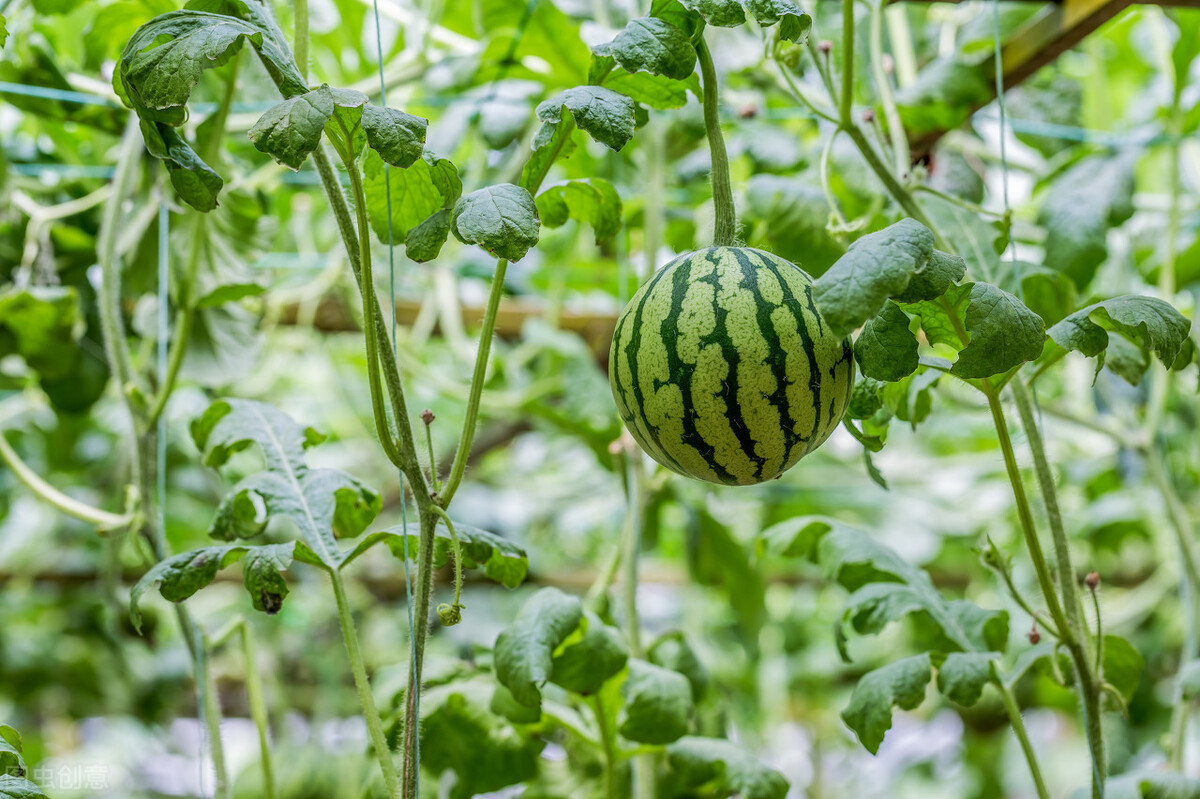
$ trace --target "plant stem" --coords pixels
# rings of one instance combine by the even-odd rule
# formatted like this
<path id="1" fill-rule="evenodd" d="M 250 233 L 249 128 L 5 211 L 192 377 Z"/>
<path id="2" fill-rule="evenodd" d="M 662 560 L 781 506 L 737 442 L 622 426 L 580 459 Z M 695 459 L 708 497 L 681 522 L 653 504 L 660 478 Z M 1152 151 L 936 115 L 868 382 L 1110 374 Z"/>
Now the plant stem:
<path id="1" fill-rule="evenodd" d="M 294 26 L 293 53 L 300 74 L 306 82 L 308 77 L 309 21 L 308 4 L 307 0 L 294 0 Z"/>
<path id="2" fill-rule="evenodd" d="M 631 656 L 640 658 L 643 652 L 637 606 L 637 589 L 640 549 L 641 495 L 639 473 L 640 469 L 636 459 L 640 458 L 640 452 L 627 453 L 626 479 L 627 508 L 623 536 L 623 563 L 625 572 L 622 583 L 624 608 L 626 620 L 626 630 Z"/>
<path id="3" fill-rule="evenodd" d="M 220 726 L 221 720 L 221 712 L 216 683 L 208 664 L 209 646 L 203 633 L 197 630 L 195 638 L 195 668 L 197 688 L 201 695 L 201 709 L 209 738 L 215 775 L 215 796 L 219 799 L 230 799 L 230 788 Z"/>
<path id="4" fill-rule="evenodd" d="M 840 96 L 840 117 L 844 125 L 851 119 L 853 99 L 854 58 L 855 43 L 854 38 L 854 5 L 853 0 L 842 0 L 842 32 L 843 38 L 842 61 L 843 68 L 841 77 Z"/>
<path id="5" fill-rule="evenodd" d="M 375 704 L 353 618 L 340 571 L 330 570 L 329 572 L 338 611 L 339 620 L 351 666 L 353 677 L 371 742 L 376 754 L 389 796 L 397 798 L 400 794 L 400 784 L 378 710 Z"/>
<path id="6" fill-rule="evenodd" d="M 244 663 L 247 695 L 251 715 L 256 727 L 259 743 L 264 799 L 275 799 L 276 794 L 274 782 L 272 760 L 269 739 L 269 721 L 261 677 L 255 659 L 253 635 L 248 622 L 243 619 L 239 628 Z"/>
<path id="7" fill-rule="evenodd" d="M 434 509 L 444 522 L 451 536 L 452 552 L 454 560 L 454 584 L 453 607 L 460 607 L 461 591 L 463 582 L 462 563 L 462 555 L 459 540 L 452 520 L 445 510 L 435 505 Z"/>
<path id="8" fill-rule="evenodd" d="M 794 97 L 818 117 L 834 124 L 838 124 L 838 119 L 830 112 L 817 106 L 799 87 L 790 74 L 786 66 L 775 58 L 775 65 L 779 74 Z"/>
<path id="9" fill-rule="evenodd" d="M 870 61 L 873 75 L 887 124 L 889 138 L 892 145 L 895 169 L 899 175 L 905 175 L 911 168 L 911 157 L 904 129 L 893 94 L 890 81 L 883 67 L 883 52 L 882 37 L 884 0 L 874 0 L 871 7 L 870 38 Z"/>
<path id="10" fill-rule="evenodd" d="M 701 35 L 695 46 L 703 82 L 703 104 L 705 125 L 711 156 L 711 175 L 715 220 L 713 244 L 719 247 L 731 246 L 735 243 L 737 227 L 727 152 L 720 126 L 719 111 L 719 96 L 716 72 L 707 43 Z"/>
<path id="11" fill-rule="evenodd" d="M 498 310 L 503 291 L 503 286 L 508 263 L 507 259 L 499 259 L 493 278 L 481 331 L 464 421 L 450 474 L 440 495 L 440 505 L 444 508 L 448 507 L 462 481 L 476 430 L 479 410 Z"/>
<path id="12" fill-rule="evenodd" d="M 1096 631 L 1095 635 L 1096 643 L 1094 666 L 1097 675 L 1102 674 L 1103 664 L 1103 643 L 1104 639 L 1103 632 L 1102 616 L 1097 590 L 1090 590 L 1096 621 Z"/>
<path id="13" fill-rule="evenodd" d="M 441 492 L 441 487 L 438 475 L 438 465 L 436 456 L 432 441 L 431 425 L 427 424 L 425 426 L 426 439 L 429 461 L 429 469 L 430 483 L 434 492 Z"/>
<path id="14" fill-rule="evenodd" d="M 433 586 L 433 553 L 438 516 L 432 505 L 420 515 L 420 533 L 417 569 L 417 582 L 413 618 L 415 627 L 413 631 L 415 660 L 409 673 L 404 733 L 404 753 L 403 776 L 404 799 L 418 799 L 419 765 L 417 755 L 419 740 L 419 702 L 424 650 L 429 628 L 429 610 Z"/>
<path id="15" fill-rule="evenodd" d="M 17 479 L 33 492 L 38 498 L 48 503 L 63 513 L 96 526 L 103 532 L 118 531 L 129 525 L 133 519 L 133 515 L 129 512 L 117 514 L 102 510 L 75 499 L 60 491 L 44 479 L 25 463 L 11 446 L 4 435 L 0 431 L 0 458 L 13 472 Z"/>
<path id="16" fill-rule="evenodd" d="M 916 191 L 930 194 L 976 214 L 1002 219 L 1007 215 L 1003 212 L 990 210 L 960 197 L 937 189 L 926 184 L 919 184 L 912 187 Z"/>
<path id="17" fill-rule="evenodd" d="M 604 754 L 606 794 L 607 799 L 616 799 L 619 795 L 617 783 L 616 765 L 617 761 L 612 732 L 609 726 L 606 710 L 602 697 L 602 692 L 597 692 L 593 698 L 593 703 Z"/>
<path id="18" fill-rule="evenodd" d="M 844 231 L 846 224 L 846 220 L 840 209 L 829 179 L 829 161 L 833 145 L 840 129 L 834 129 L 829 134 L 822 150 L 819 162 L 819 176 L 828 206 L 836 224 L 840 230 Z"/>
<path id="19" fill-rule="evenodd" d="M 1046 786 L 1037 757 L 1026 730 L 1020 708 L 1011 690 L 1005 685 L 996 672 L 995 665 L 991 665 L 991 680 L 1000 695 L 1014 732 L 1017 738 L 1030 771 L 1039 799 L 1050 799 L 1050 795 Z"/>
<path id="20" fill-rule="evenodd" d="M 126 344 L 120 288 L 121 283 L 120 268 L 116 252 L 116 245 L 124 201 L 131 188 L 141 152 L 141 136 L 137 115 L 131 113 L 122 138 L 112 190 L 104 206 L 101 225 L 98 236 L 97 253 L 102 275 L 101 300 L 98 304 L 106 354 L 120 393 L 124 398 L 134 385 L 133 371 Z"/>

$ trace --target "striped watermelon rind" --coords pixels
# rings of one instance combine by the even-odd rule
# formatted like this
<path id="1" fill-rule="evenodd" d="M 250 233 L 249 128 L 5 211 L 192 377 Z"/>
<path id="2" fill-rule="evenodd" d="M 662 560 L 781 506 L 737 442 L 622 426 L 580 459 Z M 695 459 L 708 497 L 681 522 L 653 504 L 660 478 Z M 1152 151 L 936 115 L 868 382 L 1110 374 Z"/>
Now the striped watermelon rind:
<path id="1" fill-rule="evenodd" d="M 626 307 L 618 320 L 610 352 L 610 382 L 619 413 L 636 441 L 657 462 L 681 474 L 713 483 L 748 485 L 774 479 L 824 442 L 838 425 L 849 401 L 855 375 L 850 340 L 837 338 L 821 318 L 811 294 L 812 279 L 797 266 L 777 256 L 753 248 L 715 247 L 678 256 L 644 284 Z"/>

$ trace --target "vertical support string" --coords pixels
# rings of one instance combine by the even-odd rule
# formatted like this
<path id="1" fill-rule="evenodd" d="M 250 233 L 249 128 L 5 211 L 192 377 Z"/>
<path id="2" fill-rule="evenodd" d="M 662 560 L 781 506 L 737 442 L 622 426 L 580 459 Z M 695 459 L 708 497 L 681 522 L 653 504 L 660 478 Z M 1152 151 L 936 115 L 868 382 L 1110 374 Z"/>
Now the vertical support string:
<path id="1" fill-rule="evenodd" d="M 400 508 L 405 539 L 404 550 L 405 594 L 410 636 L 410 667 L 414 686 L 417 664 L 414 609 L 411 599 L 411 568 L 408 547 L 408 540 L 405 478 L 401 470 L 397 470 L 400 493 Z M 385 192 L 388 226 L 388 243 L 391 340 L 393 353 L 397 351 L 395 248 L 392 213 L 392 201 L 390 189 L 390 166 L 384 163 Z M 384 73 L 381 26 L 377 0 L 373 0 L 373 10 L 376 32 L 377 59 L 381 105 L 387 107 L 386 82 Z M 416 763 L 415 778 L 418 791 L 420 778 L 420 738 L 419 733 L 416 737 Z M 420 697 L 418 692 L 414 699 L 414 718 L 408 721 L 419 725 L 420 711 Z M 436 469 L 436 464 L 430 464 L 431 471 Z"/>

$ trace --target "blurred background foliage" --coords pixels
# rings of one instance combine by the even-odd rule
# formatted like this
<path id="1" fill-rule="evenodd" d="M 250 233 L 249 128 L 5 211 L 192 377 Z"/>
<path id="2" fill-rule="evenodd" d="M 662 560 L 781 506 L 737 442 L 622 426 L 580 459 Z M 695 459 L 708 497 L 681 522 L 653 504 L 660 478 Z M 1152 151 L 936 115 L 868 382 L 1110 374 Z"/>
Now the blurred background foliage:
<path id="1" fill-rule="evenodd" d="M 645 507 L 639 607 L 647 635 L 682 635 L 701 666 L 698 730 L 732 737 L 790 779 L 793 797 L 1029 797 L 1033 789 L 996 696 L 968 709 L 940 697 L 898 717 L 878 756 L 866 754 L 838 717 L 858 676 L 914 646 L 914 630 L 897 623 L 876 638 L 850 640 L 847 663 L 834 636 L 846 593 L 809 564 L 761 556 L 755 537 L 774 522 L 819 513 L 863 527 L 929 573 L 946 593 L 1012 612 L 1012 647 L 1026 646 L 1024 618 L 976 554 L 985 534 L 1006 551 L 1020 550 L 1012 498 L 985 406 L 945 380 L 934 392 L 912 390 L 875 463 L 891 490 L 869 479 L 859 445 L 842 431 L 780 480 L 750 489 L 721 489 L 660 475 Z M 513 315 L 495 349 L 476 452 L 456 509 L 459 519 L 516 540 L 529 552 L 530 580 L 518 592 L 469 581 L 463 625 L 433 635 L 427 668 L 432 685 L 463 685 L 490 669 L 490 647 L 533 588 L 548 585 L 583 594 L 619 545 L 626 509 L 623 459 L 609 450 L 621 431 L 604 375 L 611 319 L 653 267 L 711 237 L 708 155 L 697 98 L 682 94 L 678 110 L 651 110 L 634 144 L 616 154 L 587 140 L 550 178 L 604 176 L 619 190 L 625 227 L 603 244 L 576 220 L 544 232 L 541 245 L 508 273 Z M 110 88 L 114 60 L 137 25 L 177 6 L 169 0 L 0 0 L 8 32 L 0 64 L 0 433 L 34 470 L 70 495 L 118 512 L 129 467 L 128 420 L 109 388 L 96 307 L 96 232 L 125 112 Z M 209 230 L 202 270 L 204 302 L 167 420 L 166 533 L 173 552 L 201 546 L 221 489 L 185 430 L 215 395 L 264 399 L 331 436 L 311 462 L 349 470 L 383 493 L 382 523 L 401 519 L 399 484 L 374 440 L 353 282 L 311 167 L 291 174 L 255 150 L 244 133 L 275 96 L 258 62 L 244 56 L 224 157 L 229 184 Z M 1167 132 L 1182 134 L 1176 304 L 1191 317 L 1200 288 L 1200 67 L 1178 42 L 1200 30 L 1200 10 L 1129 9 L 1008 95 L 1010 192 L 1018 254 L 1072 277 L 1025 285 L 1046 319 L 1093 296 L 1152 291 L 1163 265 L 1172 183 Z M 26 758 L 57 774 L 55 796 L 203 796 L 209 785 L 187 654 L 162 600 L 147 601 L 143 637 L 127 622 L 127 592 L 143 568 L 137 546 L 55 513 L 0 469 L 0 717 L 24 731 Z M 1106 431 L 1139 426 L 1148 390 L 1075 358 L 1037 384 L 1077 564 L 1101 574 L 1106 628 L 1130 639 L 1146 661 L 1124 724 L 1111 725 L 1112 771 L 1160 761 L 1183 637 L 1174 550 L 1140 452 Z M 448 0 L 432 3 L 380 0 L 382 55 L 391 105 L 430 118 L 429 148 L 456 161 L 468 187 L 514 179 L 537 126 L 533 107 L 556 91 L 587 82 L 589 51 L 634 11 L 625 0 Z M 366 758 L 332 605 L 295 570 L 291 597 L 277 617 L 253 615 L 235 572 L 193 599 L 195 617 L 210 631 L 247 615 L 270 706 L 283 797 L 357 797 L 374 770 Z M 818 163 L 830 129 L 792 101 L 765 60 L 758 30 L 712 30 L 743 237 L 820 275 L 845 249 L 833 233 Z M 951 128 L 917 172 L 928 185 L 995 210 L 1001 202 L 997 112 L 976 67 L 992 58 L 991 5 L 905 4 L 887 11 L 889 48 L 895 51 L 900 112 L 911 135 Z M 413 408 L 435 411 L 434 446 L 447 457 L 455 443 L 492 261 L 452 240 L 436 264 L 395 261 L 399 354 Z M 353 572 L 352 594 L 380 701 L 398 708 L 408 656 L 402 568 L 376 552 Z M 312 2 L 312 73 L 330 84 L 377 92 L 375 22 L 369 1 Z M 158 174 L 148 161 L 121 232 L 129 319 L 149 365 L 157 336 Z M 1072 694 L 1036 673 L 1018 691 L 1055 797 L 1071 794 L 1087 757 Z M 1200 452 L 1194 372 L 1175 378 L 1162 427 L 1169 475 L 1193 517 L 1200 502 Z M 259 796 L 241 650 L 229 645 L 213 655 L 237 797 Z M 538 767 L 523 796 L 589 796 L 600 790 L 599 767 L 554 738 L 509 752 L 506 768 Z M 897 213 L 847 140 L 832 145 L 829 188 L 845 215 L 880 227 Z M 999 229 L 932 198 L 928 210 L 971 248 L 970 269 L 1000 275 Z M 461 772 L 462 749 L 496 744 L 494 714 L 456 720 L 447 710 L 437 769 Z M 196 90 L 190 128 L 201 137 L 220 82 L 208 75 Z M 168 253 L 175 269 L 189 252 L 185 209 L 171 208 Z M 835 38 L 836 3 L 814 3 L 814 38 Z M 1002 5 L 1001 30 L 1015 31 L 1041 4 Z M 65 784 L 100 763 L 104 785 Z M 1200 736 L 1192 730 L 1188 763 L 1200 765 Z M 1018 556 L 1015 579 L 1027 587 L 1034 578 Z M 291 6 L 278 3 L 281 27 L 291 30 Z M 1173 104 L 1174 75 L 1187 87 Z M 794 77 L 815 88 L 815 72 Z"/>

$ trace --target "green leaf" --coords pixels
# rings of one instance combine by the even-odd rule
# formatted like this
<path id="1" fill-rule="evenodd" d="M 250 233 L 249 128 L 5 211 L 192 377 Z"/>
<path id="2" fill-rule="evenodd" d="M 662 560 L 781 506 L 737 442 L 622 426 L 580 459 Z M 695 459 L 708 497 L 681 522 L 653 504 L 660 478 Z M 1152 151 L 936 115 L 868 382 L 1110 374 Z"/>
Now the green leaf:
<path id="1" fill-rule="evenodd" d="M 879 232 L 866 235 L 851 244 L 846 253 L 824 274 L 814 281 L 813 294 L 822 316 L 839 338 L 846 335 L 880 312 L 888 298 L 901 295 L 908 286 L 914 274 L 926 266 L 933 252 L 933 233 L 915 220 L 905 218 Z"/>
<path id="2" fill-rule="evenodd" d="M 1018 296 L 1028 307 L 1042 318 L 1047 326 L 1056 324 L 1076 308 L 1076 289 L 1073 281 L 1062 273 L 1039 264 L 1022 261 L 1005 260 L 1000 267 L 997 283 L 1000 287 Z"/>
<path id="3" fill-rule="evenodd" d="M 854 344 L 854 352 L 865 377 L 888 382 L 899 380 L 915 371 L 918 365 L 918 342 L 909 328 L 911 320 L 898 305 L 889 300 L 879 315 L 867 321 Z"/>
<path id="4" fill-rule="evenodd" d="M 4 15 L 0 13 L 0 47 L 3 47 L 7 40 L 8 36 L 8 31 L 6 25 L 6 20 Z"/>
<path id="5" fill-rule="evenodd" d="M 843 617 L 860 633 L 878 633 L 887 624 L 913 612 L 925 613 L 946 640 L 947 649 L 969 652 L 1004 651 L 1008 637 L 1008 616 L 1006 612 L 986 610 L 964 600 L 946 600 L 936 589 L 926 572 L 911 565 L 890 548 L 876 541 L 865 532 L 824 517 L 804 516 L 784 521 L 761 532 L 758 544 L 760 551 L 790 557 L 802 557 L 820 564 L 825 574 L 852 592 Z"/>
<path id="6" fill-rule="evenodd" d="M 619 232 L 622 221 L 622 207 L 620 197 L 609 182 L 601 178 L 568 181 L 548 188 L 536 197 L 536 204 L 541 220 L 547 227 L 554 228 L 559 227 L 571 219 L 592 225 L 597 245 L 610 239 Z"/>
<path id="7" fill-rule="evenodd" d="M 206 547 L 172 556 L 156 564 L 139 579 L 130 593 L 130 616 L 134 627 L 140 631 L 142 618 L 139 606 L 141 598 L 146 592 L 157 588 L 161 596 L 171 602 L 182 602 L 213 581 L 218 571 L 245 557 L 247 561 L 243 567 L 243 581 L 256 609 L 271 614 L 278 612 L 288 592 L 287 586 L 279 572 L 287 569 L 296 556 L 307 562 L 312 562 L 312 553 L 296 551 L 303 545 L 298 542 L 262 546 L 239 545 Z"/>
<path id="8" fill-rule="evenodd" d="M 528 559 L 526 551 L 510 540 L 488 531 L 456 521 L 455 528 L 463 556 L 463 567 L 467 569 L 483 567 L 487 577 L 509 588 L 516 588 L 524 581 L 528 568 Z M 395 557 L 404 559 L 406 545 L 409 559 L 415 559 L 419 551 L 420 524 L 412 521 L 407 527 L 399 525 L 369 534 L 361 539 L 346 555 L 341 565 L 343 569 L 364 552 L 381 542 L 386 544 Z M 451 563 L 453 549 L 449 531 L 444 522 L 440 520 L 435 530 L 434 568 L 439 569 Z"/>
<path id="9" fill-rule="evenodd" d="M 619 630 L 607 625 L 596 615 L 590 611 L 585 611 L 583 619 L 575 631 L 558 649 L 553 657 L 550 681 L 572 692 L 585 696 L 593 694 L 610 678 L 624 669 L 629 658 Z"/>
<path id="10" fill-rule="evenodd" d="M 12 354 L 20 355 L 33 370 L 46 379 L 66 378 L 73 373 L 78 359 L 78 343 L 83 334 L 85 326 L 78 292 L 74 287 L 34 285 L 22 288 L 11 285 L 0 291 L 0 358 Z"/>
<path id="11" fill-rule="evenodd" d="M 433 260 L 438 256 L 450 233 L 452 213 L 449 209 L 441 209 L 409 231 L 405 241 L 407 257 L 414 262 L 421 263 Z"/>
<path id="12" fill-rule="evenodd" d="M 684 785 L 696 795 L 712 797 L 739 797 L 743 799 L 785 799 L 789 788 L 787 781 L 779 772 L 766 766 L 750 754 L 728 740 L 687 735 L 667 747 L 667 755 L 671 769 Z"/>
<path id="13" fill-rule="evenodd" d="M 21 752 L 20 737 L 16 730 L 4 724 L 0 732 L 5 732 L 9 734 L 0 736 L 0 775 L 8 775 L 23 777 L 26 773 L 26 765 Z M 10 736 L 14 737 L 13 741 L 8 740 Z"/>
<path id="14" fill-rule="evenodd" d="M 361 125 L 366 137 L 367 145 L 377 152 L 385 163 L 398 168 L 409 168 L 423 156 L 428 120 L 388 107 L 380 107 L 368 104 L 363 107 Z"/>
<path id="15" fill-rule="evenodd" d="M 692 692 L 688 680 L 681 674 L 642 660 L 632 659 L 628 661 L 628 676 L 620 688 L 624 700 L 619 731 L 622 736 L 631 741 L 652 744 L 666 744 L 678 739 L 687 732 L 693 708 Z"/>
<path id="16" fill-rule="evenodd" d="M 225 182 L 209 165 L 204 162 L 177 130 L 169 125 L 144 118 L 140 120 L 140 127 L 148 152 L 154 157 L 165 162 L 173 186 L 183 200 L 194 209 L 203 212 L 212 211 L 217 205 L 217 198 Z"/>
<path id="17" fill-rule="evenodd" d="M 174 125 L 182 124 L 186 116 L 184 108 L 203 71 L 222 66 L 239 52 L 244 42 L 250 42 L 259 52 L 267 69 L 282 85 L 286 97 L 306 92 L 307 88 L 285 49 L 275 42 L 271 32 L 253 20 L 189 9 L 161 15 L 140 27 L 126 45 L 120 59 L 119 72 L 120 83 L 135 109 L 154 120 Z"/>
<path id="18" fill-rule="evenodd" d="M 1073 313 L 1049 329 L 1048 334 L 1060 347 L 1081 352 L 1084 356 L 1097 358 L 1097 371 L 1104 365 L 1106 352 L 1111 342 L 1110 332 L 1125 338 L 1148 355 L 1153 354 L 1169 367 L 1174 363 L 1188 339 L 1191 323 L 1168 303 L 1153 297 L 1126 295 L 1097 303 Z"/>
<path id="19" fill-rule="evenodd" d="M 267 110 L 249 130 L 248 135 L 258 150 L 271 156 L 279 163 L 297 171 L 310 154 L 319 146 L 326 125 L 334 113 L 334 99 L 328 86 L 323 86 L 305 94 L 285 100 Z"/>
<path id="20" fill-rule="evenodd" d="M 688 570 L 693 580 L 700 585 L 720 587 L 724 591 L 744 639 L 753 649 L 767 617 L 765 601 L 766 588 L 761 572 L 752 561 L 748 547 L 735 537 L 729 528 L 702 507 L 693 513 L 686 528 Z"/>
<path id="21" fill-rule="evenodd" d="M 0 774 L 0 799 L 48 799 L 45 793 L 34 783 L 24 778 L 8 774 Z"/>
<path id="22" fill-rule="evenodd" d="M 529 191 L 537 191 L 557 159 L 569 157 L 576 147 L 573 136 L 576 126 L 573 117 L 569 114 L 560 114 L 557 121 L 545 121 L 534 138 L 531 154 L 522 169 L 519 185 Z"/>
<path id="23" fill-rule="evenodd" d="M 652 663 L 682 674 L 688 679 L 694 700 L 700 700 L 707 691 L 710 681 L 709 673 L 688 642 L 682 631 L 676 630 L 661 634 L 647 650 L 647 658 Z"/>
<path id="24" fill-rule="evenodd" d="M 981 67 L 946 57 L 938 57 L 921 69 L 915 81 L 896 92 L 896 101 L 903 125 L 910 135 L 915 136 L 957 128 L 969 117 L 973 110 L 991 100 L 991 90 L 987 76 Z"/>
<path id="25" fill-rule="evenodd" d="M 543 588 L 526 601 L 514 622 L 498 635 L 494 649 L 494 661 L 497 679 L 507 688 L 518 703 L 531 707 L 541 706 L 541 687 L 551 678 L 553 653 L 571 634 L 583 619 L 583 608 L 578 599 L 554 588 Z"/>
<path id="26" fill-rule="evenodd" d="M 439 157 L 426 149 L 421 159 L 407 169 L 397 170 L 388 169 L 379 154 L 373 150 L 369 150 L 363 160 L 364 190 L 369 220 L 380 241 L 388 244 L 388 195 L 389 187 L 392 230 L 397 244 L 406 241 L 410 231 L 423 223 L 439 211 L 452 208 L 461 195 L 462 185 L 457 169 L 451 161 Z"/>
<path id="27" fill-rule="evenodd" d="M 1145 663 L 1144 658 L 1127 639 L 1111 634 L 1105 634 L 1103 644 L 1102 673 L 1104 680 L 1116 688 L 1127 703 L 1131 701 L 1138 686 Z"/>
<path id="28" fill-rule="evenodd" d="M 536 116 L 546 124 L 558 125 L 563 119 L 562 110 L 566 109 L 578 128 L 589 134 L 593 139 L 616 151 L 621 150 L 632 137 L 636 126 L 634 100 L 612 89 L 599 86 L 578 86 L 564 91 L 537 106 Z"/>
<path id="29" fill-rule="evenodd" d="M 720 27 L 734 27 L 744 24 L 746 20 L 744 11 L 738 0 L 681 0 L 682 4 L 687 8 L 699 14 L 708 24 Z"/>
<path id="30" fill-rule="evenodd" d="M 991 663 L 998 657 L 998 653 L 990 652 L 955 652 L 947 655 L 938 666 L 937 683 L 938 690 L 948 698 L 959 705 L 972 706 L 978 702 L 985 686 L 990 681 L 991 671 Z"/>
<path id="31" fill-rule="evenodd" d="M 844 722 L 853 730 L 864 748 L 876 755 L 886 732 L 892 726 L 892 707 L 911 711 L 924 701 L 926 689 L 932 677 L 930 656 L 926 653 L 905 658 L 879 668 L 865 675 L 855 687 L 849 705 L 841 715 Z"/>
<path id="32" fill-rule="evenodd" d="M 803 44 L 807 39 L 812 26 L 812 18 L 802 11 L 799 5 L 791 0 L 742 0 L 746 9 L 763 28 L 780 24 L 779 38 L 798 44 Z"/>
<path id="33" fill-rule="evenodd" d="M 641 17 L 629 21 L 625 27 L 612 41 L 592 48 L 594 54 L 611 57 L 624 69 L 629 72 L 643 71 L 679 80 L 687 79 L 696 69 L 696 52 L 687 34 L 671 23 L 657 17 Z"/>
<path id="34" fill-rule="evenodd" d="M 451 770 L 457 778 L 447 795 L 453 799 L 466 799 L 480 794 L 493 792 L 535 778 L 538 773 L 539 754 L 544 744 L 516 728 L 510 721 L 490 710 L 493 689 L 504 690 L 475 680 L 428 688 L 422 694 L 420 744 L 421 766 L 437 776 Z"/>
<path id="35" fill-rule="evenodd" d="M 1107 258 L 1107 232 L 1133 215 L 1134 170 L 1139 153 L 1131 150 L 1112 156 L 1096 156 L 1085 158 L 1054 180 L 1043 198 L 1037 221 L 1046 228 L 1044 264 L 1048 267 L 1067 274 L 1081 291 L 1091 283 L 1098 268 Z"/>
<path id="36" fill-rule="evenodd" d="M 287 517 L 295 526 L 301 539 L 325 568 L 337 568 L 344 558 L 335 538 L 358 536 L 382 508 L 380 496 L 343 470 L 309 468 L 303 450 L 321 439 L 311 428 L 303 428 L 272 405 L 247 400 L 227 399 L 214 402 L 192 425 L 192 435 L 198 449 L 205 454 L 204 463 L 215 468 L 225 463 L 231 454 L 257 443 L 265 461 L 265 469 L 243 478 L 220 505 L 209 535 L 224 540 L 258 534 L 269 517 Z"/>
<path id="37" fill-rule="evenodd" d="M 459 240 L 467 244 L 476 244 L 494 256 L 518 262 L 539 239 L 540 222 L 535 201 L 527 190 L 512 184 L 498 184 L 475 191 L 460 198 L 454 208 L 452 220 L 452 231 Z"/>
<path id="38" fill-rule="evenodd" d="M 674 109 L 687 105 L 689 92 L 698 97 L 702 94 L 698 75 L 694 75 L 682 81 L 643 72 L 630 73 L 623 70 L 613 70 L 604 77 L 601 85 L 627 96 L 635 102 L 656 109 Z M 596 57 L 611 60 L 606 57 Z"/>

